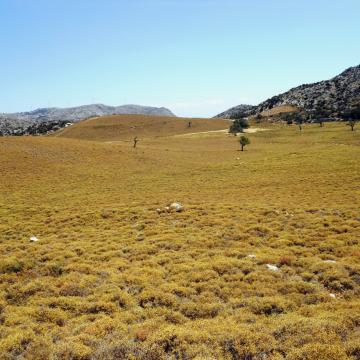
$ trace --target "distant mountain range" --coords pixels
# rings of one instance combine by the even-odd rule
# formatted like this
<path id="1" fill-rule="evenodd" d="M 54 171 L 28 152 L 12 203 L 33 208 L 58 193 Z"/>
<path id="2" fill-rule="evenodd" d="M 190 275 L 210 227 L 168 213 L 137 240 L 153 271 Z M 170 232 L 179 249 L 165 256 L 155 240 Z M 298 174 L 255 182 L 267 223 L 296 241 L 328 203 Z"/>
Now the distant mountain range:
<path id="1" fill-rule="evenodd" d="M 154 107 L 134 105 L 110 106 L 99 104 L 91 104 L 76 107 L 66 108 L 40 108 L 30 112 L 8 113 L 0 114 L 0 135 L 19 135 L 43 133 L 63 127 L 68 123 L 73 123 L 88 118 L 109 115 L 134 114 L 162 116 L 175 116 L 169 109 L 162 107 Z"/>
<path id="2" fill-rule="evenodd" d="M 310 84 L 306 84 L 293 88 L 282 94 L 273 97 L 263 102 L 256 106 L 246 105 L 238 105 L 215 116 L 217 118 L 229 118 L 243 114 L 244 116 L 255 115 L 282 106 L 290 105 L 295 106 L 304 113 L 310 116 L 314 116 L 318 115 L 330 117 L 337 117 L 353 107 L 360 105 L 360 65 L 349 68 L 332 79 Z"/>
<path id="3" fill-rule="evenodd" d="M 291 89 L 283 94 L 277 95 L 257 105 L 238 105 L 215 116 L 215 118 L 230 118 L 262 114 L 266 116 L 297 110 L 301 112 L 308 117 L 323 117 L 336 118 L 352 108 L 360 106 L 360 65 L 349 68 L 332 79 L 310 84 L 305 84 Z M 75 122 L 92 117 L 110 115 L 133 114 L 161 116 L 175 116 L 169 109 L 162 107 L 152 107 L 135 105 L 109 106 L 101 104 L 93 104 L 70 108 L 42 108 L 27 112 L 0 114 L 0 135 L 31 135 L 42 134 L 57 130 Z"/>

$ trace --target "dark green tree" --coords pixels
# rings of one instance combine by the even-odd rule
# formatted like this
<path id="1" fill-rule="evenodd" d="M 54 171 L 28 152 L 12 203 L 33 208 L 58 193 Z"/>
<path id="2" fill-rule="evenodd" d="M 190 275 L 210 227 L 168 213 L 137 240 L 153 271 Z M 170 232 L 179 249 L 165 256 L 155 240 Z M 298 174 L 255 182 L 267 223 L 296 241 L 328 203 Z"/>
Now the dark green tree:
<path id="1" fill-rule="evenodd" d="M 357 120 L 351 119 L 349 120 L 347 125 L 351 127 L 351 131 L 354 131 L 354 128 L 356 124 Z"/>
<path id="2" fill-rule="evenodd" d="M 244 151 L 244 148 L 245 146 L 250 144 L 250 140 L 249 138 L 245 136 L 241 136 L 239 140 L 239 142 L 241 147 L 241 151 Z"/>
<path id="3" fill-rule="evenodd" d="M 249 124 L 247 120 L 245 118 L 241 118 L 239 119 L 235 119 L 231 125 L 229 131 L 231 133 L 235 135 L 239 132 L 243 132 L 243 129 L 249 128 Z"/>
<path id="4" fill-rule="evenodd" d="M 294 116 L 294 121 L 298 126 L 300 131 L 302 131 L 302 127 L 304 122 L 303 118 L 300 113 L 295 113 Z"/>
<path id="5" fill-rule="evenodd" d="M 299 112 L 288 112 L 290 113 L 286 113 L 280 114 L 280 118 L 286 121 L 287 125 L 290 125 L 294 123 L 298 125 L 301 131 L 302 129 L 302 124 L 304 120 L 302 116 Z"/>
<path id="6" fill-rule="evenodd" d="M 133 148 L 136 148 L 137 144 L 139 140 L 137 136 L 135 138 L 134 136 L 133 143 Z"/>
<path id="7" fill-rule="evenodd" d="M 350 109 L 349 109 L 342 114 L 342 118 L 348 121 L 347 125 L 350 126 L 352 132 L 354 129 L 356 124 L 360 119 L 360 105 L 357 105 L 357 106 Z"/>
<path id="8" fill-rule="evenodd" d="M 322 106 L 318 105 L 312 112 L 310 116 L 311 116 L 310 120 L 314 120 L 314 122 L 319 123 L 320 127 L 323 127 L 324 125 L 324 118 L 328 118 L 330 115 L 330 111 L 326 109 Z"/>

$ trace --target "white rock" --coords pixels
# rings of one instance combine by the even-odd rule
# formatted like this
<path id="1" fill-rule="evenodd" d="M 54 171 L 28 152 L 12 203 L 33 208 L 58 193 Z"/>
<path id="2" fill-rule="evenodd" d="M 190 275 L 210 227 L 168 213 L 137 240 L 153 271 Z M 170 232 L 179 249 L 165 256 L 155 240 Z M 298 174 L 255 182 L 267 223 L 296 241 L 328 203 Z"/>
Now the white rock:
<path id="1" fill-rule="evenodd" d="M 324 263 L 332 263 L 332 264 L 337 262 L 334 260 L 324 260 Z"/>
<path id="2" fill-rule="evenodd" d="M 330 293 L 329 295 L 330 297 L 335 299 L 336 297 L 336 295 L 334 293 Z"/>
<path id="3" fill-rule="evenodd" d="M 249 258 L 253 258 L 252 259 L 256 258 L 256 255 L 254 254 L 250 254 L 246 256 Z"/>
<path id="4" fill-rule="evenodd" d="M 29 240 L 31 241 L 29 242 L 36 242 L 40 240 L 35 236 L 31 236 Z"/>
<path id="5" fill-rule="evenodd" d="M 173 202 L 175 203 L 170 204 L 170 210 L 175 210 L 177 212 L 182 212 L 184 208 L 183 207 L 180 203 L 179 203 Z"/>
<path id="6" fill-rule="evenodd" d="M 266 264 L 267 268 L 272 271 L 278 271 L 279 269 L 276 265 L 268 264 Z"/>

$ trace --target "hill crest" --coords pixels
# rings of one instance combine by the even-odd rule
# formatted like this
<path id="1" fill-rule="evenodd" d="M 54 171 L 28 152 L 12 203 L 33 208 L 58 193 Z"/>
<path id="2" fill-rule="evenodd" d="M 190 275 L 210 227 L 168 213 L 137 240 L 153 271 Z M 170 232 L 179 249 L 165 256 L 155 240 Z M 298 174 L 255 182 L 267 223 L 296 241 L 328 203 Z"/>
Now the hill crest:
<path id="1" fill-rule="evenodd" d="M 229 121 L 222 119 L 209 119 L 187 118 L 159 116 L 135 115 L 113 115 L 88 119 L 67 127 L 53 134 L 53 136 L 65 138 L 96 141 L 132 141 L 135 136 L 141 139 L 148 138 L 154 138 L 193 133 L 223 130 L 229 127 Z"/>

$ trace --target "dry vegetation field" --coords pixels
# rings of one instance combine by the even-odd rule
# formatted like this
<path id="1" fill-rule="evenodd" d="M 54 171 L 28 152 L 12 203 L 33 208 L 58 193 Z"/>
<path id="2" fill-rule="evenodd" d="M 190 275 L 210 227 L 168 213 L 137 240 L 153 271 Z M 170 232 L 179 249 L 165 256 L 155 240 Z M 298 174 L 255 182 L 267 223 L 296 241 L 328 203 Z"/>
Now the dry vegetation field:
<path id="1" fill-rule="evenodd" d="M 153 137 L 154 138 L 174 135 L 187 134 L 197 132 L 211 131 L 220 130 L 228 127 L 229 121 L 220 119 L 207 120 L 201 119 L 178 118 L 170 117 L 151 117 L 143 115 L 114 115 L 104 117 L 91 119 L 83 121 L 71 127 L 66 128 L 62 131 L 58 132 L 55 136 L 68 138 L 98 141 L 131 141 L 134 136 L 139 136 L 143 138 Z"/>
<path id="2" fill-rule="evenodd" d="M 360 359 L 360 130 L 352 132 L 342 123 L 305 126 L 301 133 L 296 126 L 269 125 L 269 130 L 250 134 L 251 144 L 240 153 L 236 137 L 219 132 L 211 132 L 197 136 L 173 136 L 187 132 L 208 131 L 227 128 L 227 121 L 193 120 L 193 128 L 187 129 L 187 121 L 172 119 L 173 123 L 160 127 L 161 119 L 146 119 L 150 126 L 129 129 L 130 123 L 121 131 L 112 118 L 91 120 L 69 128 L 57 136 L 0 138 L 0 359 L 216 359 L 247 360 Z M 158 214 L 155 209 L 177 200 L 186 207 L 184 212 Z M 135 134 L 141 139 L 134 150 L 131 141 Z M 29 242 L 31 235 L 38 237 L 39 242 Z M 151 121 L 159 124 L 152 129 Z"/>

